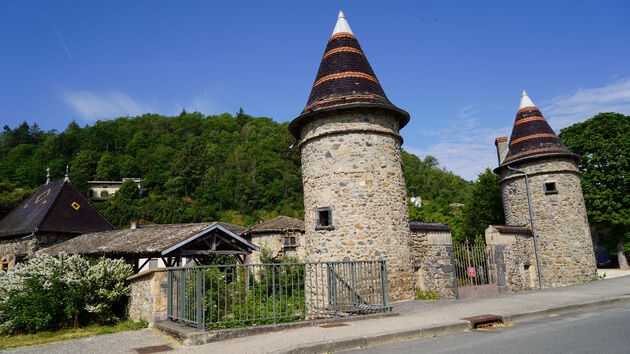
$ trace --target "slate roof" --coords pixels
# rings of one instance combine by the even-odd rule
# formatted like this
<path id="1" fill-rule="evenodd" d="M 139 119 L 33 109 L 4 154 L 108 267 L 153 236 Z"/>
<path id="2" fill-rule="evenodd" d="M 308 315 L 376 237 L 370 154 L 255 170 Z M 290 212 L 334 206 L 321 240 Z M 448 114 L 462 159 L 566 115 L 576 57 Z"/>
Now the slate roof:
<path id="1" fill-rule="evenodd" d="M 5 218 L 0 221 L 0 238 L 7 238 L 29 234 L 38 231 L 42 231 L 79 234 L 89 232 L 111 230 L 116 228 L 98 212 L 98 210 L 69 182 L 62 180 L 45 184 L 11 211 Z"/>
<path id="2" fill-rule="evenodd" d="M 413 231 L 442 231 L 449 232 L 452 230 L 449 227 L 440 223 L 434 222 L 411 221 L 410 224 L 410 229 Z"/>
<path id="3" fill-rule="evenodd" d="M 209 222 L 205 223 L 175 224 L 166 224 L 144 225 L 139 228 L 107 231 L 84 234 L 59 244 L 39 251 L 53 255 L 63 252 L 70 254 L 76 254 L 96 256 L 117 255 L 151 256 L 156 257 L 160 255 L 163 250 L 201 231 L 205 228 L 214 224 L 218 224 L 237 235 L 244 233 L 247 229 L 243 227 L 221 222 Z"/>
<path id="4" fill-rule="evenodd" d="M 532 233 L 530 228 L 521 226 L 499 225 L 491 225 L 489 226 L 495 229 L 501 233 L 510 233 L 523 234 L 527 234 L 531 235 Z"/>
<path id="5" fill-rule="evenodd" d="M 256 225 L 247 230 L 246 234 L 272 233 L 275 232 L 298 231 L 304 231 L 304 221 L 286 216 L 279 216 L 273 219 Z"/>
<path id="6" fill-rule="evenodd" d="M 565 147 L 543 116 L 541 112 L 532 102 L 523 90 L 522 96 L 521 105 L 517 113 L 511 136 L 509 141 L 507 154 L 501 163 L 501 167 L 516 162 L 536 158 L 552 156 L 566 156 L 576 158 L 580 157 L 572 153 Z"/>
<path id="7" fill-rule="evenodd" d="M 329 39 L 306 106 L 300 115 L 289 124 L 289 131 L 299 140 L 300 130 L 302 125 L 312 117 L 315 112 L 336 109 L 370 106 L 383 108 L 394 112 L 399 117 L 401 129 L 409 120 L 409 114 L 393 105 L 387 97 L 368 61 L 357 39 L 347 26 L 336 26 L 335 32 Z M 341 12 L 337 21 L 346 21 Z"/>

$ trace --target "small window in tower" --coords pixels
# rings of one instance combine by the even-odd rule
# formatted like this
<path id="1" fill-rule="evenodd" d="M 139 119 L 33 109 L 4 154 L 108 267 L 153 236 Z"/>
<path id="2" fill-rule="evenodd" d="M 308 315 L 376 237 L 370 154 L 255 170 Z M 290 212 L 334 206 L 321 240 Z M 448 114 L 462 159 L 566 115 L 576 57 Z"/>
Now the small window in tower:
<path id="1" fill-rule="evenodd" d="M 316 230 L 330 230 L 334 229 L 333 225 L 332 212 L 332 207 L 324 207 L 322 208 L 317 208 L 316 213 L 317 211 L 316 218 L 317 218 L 316 223 Z"/>
<path id="2" fill-rule="evenodd" d="M 544 185 L 544 190 L 546 195 L 553 194 L 557 194 L 558 192 L 556 188 L 556 183 L 554 182 L 545 182 Z"/>

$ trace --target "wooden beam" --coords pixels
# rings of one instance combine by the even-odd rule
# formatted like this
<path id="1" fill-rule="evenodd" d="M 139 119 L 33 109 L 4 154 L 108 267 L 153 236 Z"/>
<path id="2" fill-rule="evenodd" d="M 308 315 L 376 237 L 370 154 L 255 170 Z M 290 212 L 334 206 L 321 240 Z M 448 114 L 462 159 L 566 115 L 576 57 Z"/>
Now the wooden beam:
<path id="1" fill-rule="evenodd" d="M 240 255 L 245 254 L 244 252 L 240 251 L 227 251 L 229 250 L 224 251 L 202 250 L 182 250 L 176 253 L 176 254 L 180 256 L 181 257 L 186 257 L 200 255 Z"/>

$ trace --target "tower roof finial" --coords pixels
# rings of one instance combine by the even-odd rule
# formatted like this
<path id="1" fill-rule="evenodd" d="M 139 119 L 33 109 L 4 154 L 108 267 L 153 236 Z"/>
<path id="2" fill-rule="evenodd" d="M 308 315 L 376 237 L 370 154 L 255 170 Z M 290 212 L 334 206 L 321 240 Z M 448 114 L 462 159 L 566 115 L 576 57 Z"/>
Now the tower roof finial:
<path id="1" fill-rule="evenodd" d="M 523 88 L 521 95 L 521 99 L 519 107 L 519 110 L 525 107 L 535 107 L 535 105 L 532 101 L 528 96 L 525 90 Z"/>
<path id="2" fill-rule="evenodd" d="M 64 180 L 64 182 L 70 182 L 69 177 L 69 165 L 66 165 L 66 170 Z"/>
<path id="3" fill-rule="evenodd" d="M 333 32 L 332 35 L 343 32 L 353 34 L 353 33 L 345 17 L 344 13 L 340 10 L 338 15 L 338 19 L 337 21 Z"/>

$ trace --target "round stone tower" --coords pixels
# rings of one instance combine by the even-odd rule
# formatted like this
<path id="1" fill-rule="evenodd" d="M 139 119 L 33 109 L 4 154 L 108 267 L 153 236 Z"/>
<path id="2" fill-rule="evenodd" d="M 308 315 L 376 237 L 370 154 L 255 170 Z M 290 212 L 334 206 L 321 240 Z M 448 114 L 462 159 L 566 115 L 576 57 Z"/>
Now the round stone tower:
<path id="1" fill-rule="evenodd" d="M 401 163 L 401 150 L 402 138 L 398 131 L 410 121 L 408 113 L 396 107 L 389 101 L 341 11 L 334 30 L 328 42 L 306 106 L 302 113 L 290 123 L 289 130 L 296 138 L 301 151 L 305 214 L 305 243 L 308 261 L 372 260 L 383 259 L 387 260 L 390 299 L 413 298 L 413 290 L 409 219 L 405 184 Z"/>
<path id="2" fill-rule="evenodd" d="M 494 171 L 500 175 L 500 179 L 506 223 L 509 225 L 530 227 L 529 213 L 524 175 L 507 167 L 525 171 L 528 175 L 535 230 L 537 235 L 543 287 L 553 287 L 589 281 L 597 277 L 593 246 L 576 162 L 580 157 L 572 153 L 565 147 L 546 121 L 541 112 L 523 90 L 519 108 L 507 149 L 505 149 L 505 139 L 497 138 L 496 142 L 499 155 L 499 166 Z"/>

